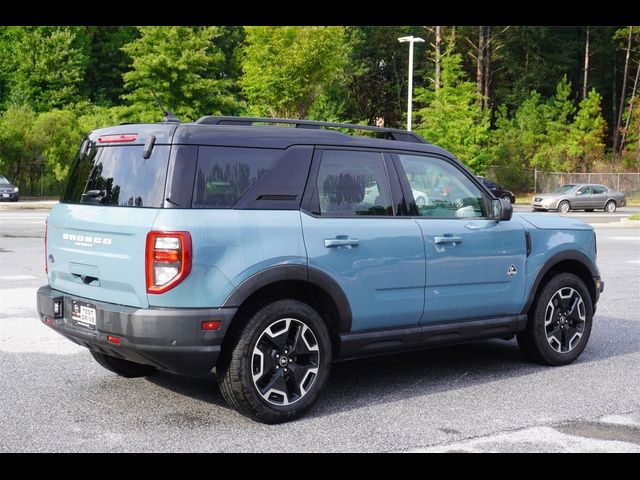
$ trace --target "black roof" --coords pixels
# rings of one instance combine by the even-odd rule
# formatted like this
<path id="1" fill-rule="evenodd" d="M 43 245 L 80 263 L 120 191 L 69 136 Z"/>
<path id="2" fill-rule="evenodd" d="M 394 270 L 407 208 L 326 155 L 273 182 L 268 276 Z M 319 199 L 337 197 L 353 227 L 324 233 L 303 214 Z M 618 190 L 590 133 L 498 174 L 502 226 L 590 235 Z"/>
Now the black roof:
<path id="1" fill-rule="evenodd" d="M 181 144 L 285 149 L 293 145 L 312 145 L 375 148 L 390 150 L 400 150 L 442 154 L 452 156 L 449 152 L 432 144 L 349 135 L 338 131 L 310 128 L 300 128 L 258 125 L 223 125 L 192 122 L 194 123 L 182 123 L 124 124 L 95 130 L 88 135 L 94 143 L 101 136 L 119 134 L 138 134 L 137 140 L 129 144 L 144 144 L 147 138 L 153 134 L 156 144 Z"/>

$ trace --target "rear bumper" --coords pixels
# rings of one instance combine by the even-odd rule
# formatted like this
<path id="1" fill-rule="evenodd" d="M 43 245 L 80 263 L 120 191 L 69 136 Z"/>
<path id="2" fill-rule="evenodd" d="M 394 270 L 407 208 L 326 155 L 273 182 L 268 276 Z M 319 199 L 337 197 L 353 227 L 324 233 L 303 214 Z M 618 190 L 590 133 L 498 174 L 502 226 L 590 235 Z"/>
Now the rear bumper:
<path id="1" fill-rule="evenodd" d="M 99 352 L 138 363 L 155 366 L 160 369 L 183 375 L 205 375 L 215 367 L 219 356 L 223 339 L 229 324 L 236 312 L 237 308 L 199 309 L 137 308 L 102 302 L 69 295 L 53 289 L 48 285 L 40 288 L 37 293 L 38 311 L 41 321 L 62 335 L 80 345 Z M 70 314 L 73 299 L 94 304 L 96 308 L 96 328 L 87 327 L 73 323 Z M 221 321 L 220 329 L 213 331 L 202 330 L 201 324 L 205 321 Z M 54 314 L 54 302 L 62 302 L 63 308 L 61 314 Z M 107 334 L 120 338 L 120 344 L 115 345 L 107 341 Z"/>

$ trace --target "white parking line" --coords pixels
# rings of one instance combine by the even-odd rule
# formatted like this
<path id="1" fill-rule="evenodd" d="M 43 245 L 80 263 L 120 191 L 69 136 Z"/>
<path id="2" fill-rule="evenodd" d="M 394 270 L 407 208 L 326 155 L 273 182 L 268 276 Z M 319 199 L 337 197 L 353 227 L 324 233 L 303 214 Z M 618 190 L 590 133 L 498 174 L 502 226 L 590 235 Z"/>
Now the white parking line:
<path id="1" fill-rule="evenodd" d="M 0 281 L 5 280 L 26 280 L 35 279 L 39 278 L 37 276 L 29 275 L 12 275 L 8 276 L 4 275 L 6 276 L 0 276 Z"/>
<path id="2" fill-rule="evenodd" d="M 611 239 L 609 240 L 628 241 L 640 241 L 640 236 L 635 237 L 633 236 L 614 236 L 609 238 Z"/>

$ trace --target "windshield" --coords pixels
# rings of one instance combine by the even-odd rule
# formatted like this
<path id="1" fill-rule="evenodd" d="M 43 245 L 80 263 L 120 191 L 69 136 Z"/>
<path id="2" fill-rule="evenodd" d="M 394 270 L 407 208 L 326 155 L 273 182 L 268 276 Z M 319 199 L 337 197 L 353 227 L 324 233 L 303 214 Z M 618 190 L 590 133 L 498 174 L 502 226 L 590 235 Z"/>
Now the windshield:
<path id="1" fill-rule="evenodd" d="M 5 185 L 10 184 L 10 183 L 7 178 L 3 177 L 5 176 L 0 176 L 0 185 Z"/>
<path id="2" fill-rule="evenodd" d="M 570 184 L 566 184 L 568 185 L 564 185 L 555 190 L 554 193 L 567 193 L 577 187 L 575 186 L 577 185 Z"/>

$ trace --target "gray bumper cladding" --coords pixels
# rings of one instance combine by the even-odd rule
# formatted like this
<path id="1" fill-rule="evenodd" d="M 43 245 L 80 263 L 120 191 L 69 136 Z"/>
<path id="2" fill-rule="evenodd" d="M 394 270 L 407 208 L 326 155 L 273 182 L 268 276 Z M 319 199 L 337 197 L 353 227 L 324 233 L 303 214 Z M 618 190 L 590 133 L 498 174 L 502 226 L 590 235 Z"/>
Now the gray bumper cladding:
<path id="1" fill-rule="evenodd" d="M 237 310 L 236 308 L 200 309 L 136 308 L 101 302 L 73 296 L 54 290 L 48 286 L 42 286 L 37 293 L 38 311 L 41 321 L 72 341 L 95 351 L 141 364 L 151 365 L 160 369 L 183 375 L 206 375 L 215 367 L 226 331 Z M 86 302 L 96 306 L 96 323 L 94 327 L 77 323 L 71 319 L 72 301 Z M 203 330 L 202 322 L 220 321 L 220 327 L 216 330 Z M 55 313 L 54 302 L 62 306 L 62 312 Z M 119 344 L 109 341 L 106 337 L 117 337 Z"/>

